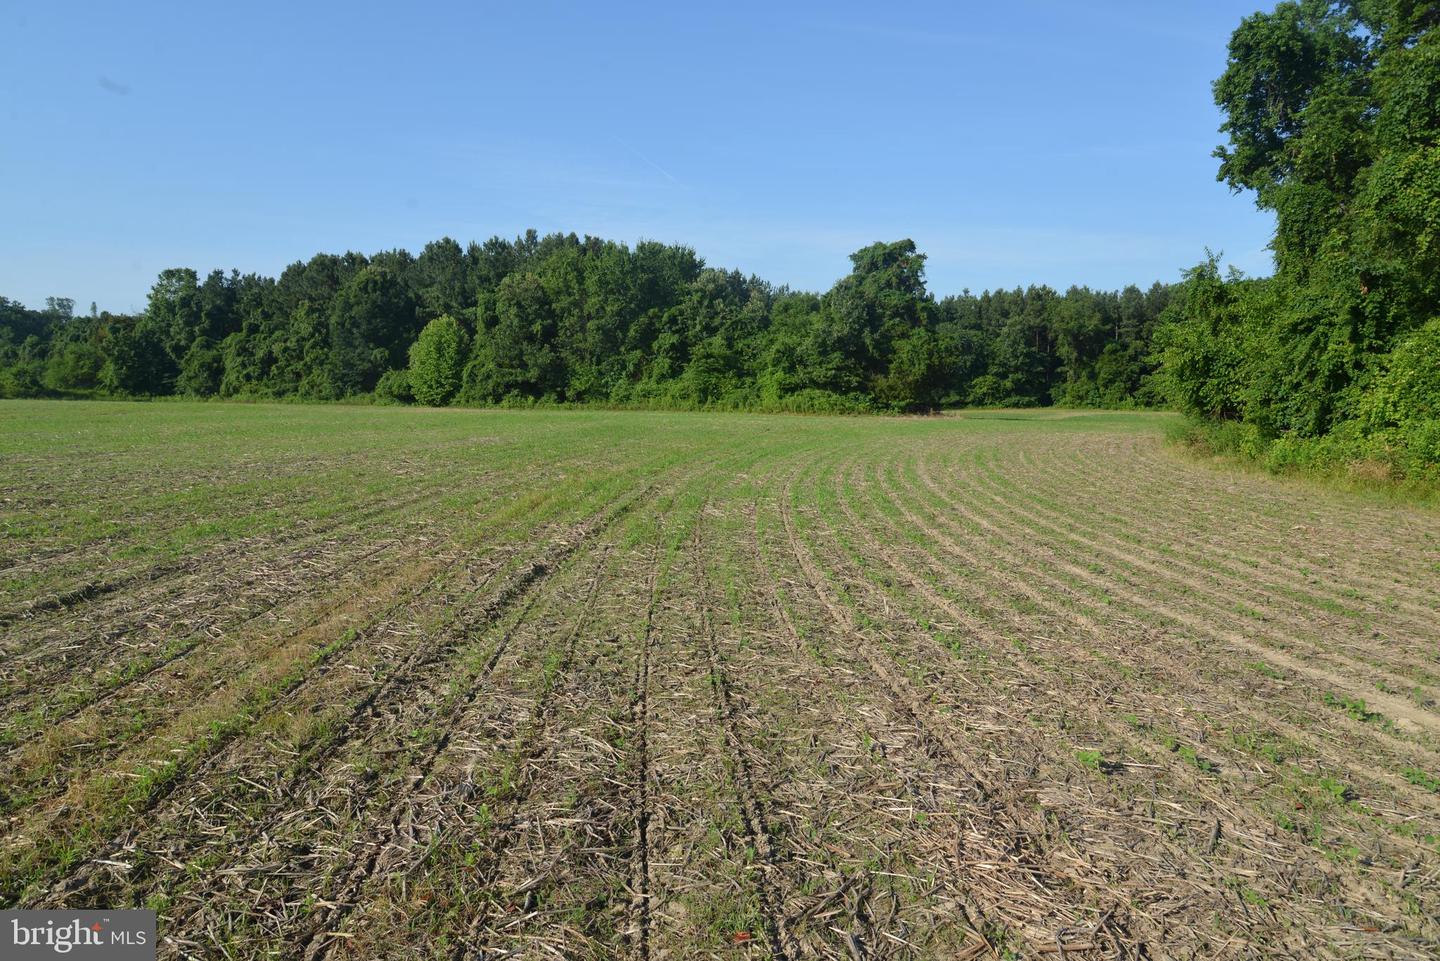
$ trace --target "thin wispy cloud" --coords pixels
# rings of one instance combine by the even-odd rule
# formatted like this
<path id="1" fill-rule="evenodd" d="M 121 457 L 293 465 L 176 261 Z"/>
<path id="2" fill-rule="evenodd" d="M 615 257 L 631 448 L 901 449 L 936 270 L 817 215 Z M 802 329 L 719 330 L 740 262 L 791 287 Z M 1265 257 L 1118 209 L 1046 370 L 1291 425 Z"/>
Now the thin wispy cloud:
<path id="1" fill-rule="evenodd" d="M 667 170 L 621 138 L 612 135 L 612 139 L 635 157 L 662 175 L 672 183 L 678 186 L 684 185 Z"/>

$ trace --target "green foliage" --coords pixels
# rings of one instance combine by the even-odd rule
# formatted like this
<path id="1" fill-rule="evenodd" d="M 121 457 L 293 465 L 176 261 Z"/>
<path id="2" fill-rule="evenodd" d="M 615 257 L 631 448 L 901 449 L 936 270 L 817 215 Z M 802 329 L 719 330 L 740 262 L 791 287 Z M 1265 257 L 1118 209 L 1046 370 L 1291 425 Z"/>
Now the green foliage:
<path id="1" fill-rule="evenodd" d="M 1240 293 L 1237 285 L 1228 285 L 1221 279 L 1217 258 L 1212 257 L 1188 271 L 1165 315 L 1153 345 L 1161 366 L 1158 376 L 1162 391 L 1181 412 L 1219 420 L 1238 418 L 1242 406 L 1243 368 L 1246 358 L 1244 339 L 1246 324 L 1237 303 Z"/>
<path id="2" fill-rule="evenodd" d="M 454 318 L 447 314 L 429 322 L 409 349 L 408 383 L 416 401 L 427 406 L 446 406 L 459 390 L 469 345 L 467 334 Z"/>
<path id="3" fill-rule="evenodd" d="M 47 392 L 44 382 L 44 363 L 38 360 L 17 357 L 4 367 L 0 367 L 0 397 L 5 399 L 42 396 Z"/>
<path id="4" fill-rule="evenodd" d="M 400 365 L 404 359 L 406 349 L 415 335 L 416 306 L 414 296 L 399 275 L 384 265 L 371 263 L 359 271 L 341 287 L 329 310 L 330 347 L 328 369 L 331 394 L 343 396 L 371 391 L 384 371 Z"/>
<path id="5" fill-rule="evenodd" d="M 783 396 L 771 405 L 766 405 L 777 412 L 788 413 L 819 414 L 854 414 L 870 412 L 876 408 L 866 396 L 859 394 L 839 394 L 813 388 L 807 388 Z"/>
<path id="6" fill-rule="evenodd" d="M 1371 710 L 1363 699 L 1354 697 L 1339 695 L 1327 691 L 1321 696 L 1324 703 L 1345 713 L 1355 720 L 1361 722 L 1367 722 L 1380 718 L 1379 713 Z"/>
<path id="7" fill-rule="evenodd" d="M 100 385 L 100 376 L 105 363 L 105 357 L 99 346 L 86 340 L 67 343 L 57 343 L 52 349 L 46 362 L 43 380 L 45 387 L 58 392 L 87 392 L 95 390 Z"/>
<path id="8" fill-rule="evenodd" d="M 1110 293 L 1075 288 L 1063 295 L 1044 287 L 933 299 L 924 282 L 924 257 L 910 240 L 873 244 L 852 255 L 852 272 L 822 295 L 778 289 L 757 278 L 708 267 L 690 248 L 645 242 L 634 247 L 572 235 L 530 233 L 509 242 L 498 238 L 464 248 L 447 238 L 427 245 L 418 258 L 405 253 L 322 255 L 288 266 L 278 278 L 176 269 L 160 274 L 143 315 L 72 318 L 69 301 L 55 300 L 42 312 L 0 298 L 0 393 L 16 396 L 57 393 L 331 399 L 372 395 L 381 401 L 503 405 L 591 403 L 661 408 L 813 412 L 918 411 L 964 404 L 1126 406 L 1155 403 L 1148 342 L 1170 292 L 1163 286 Z"/>
<path id="9" fill-rule="evenodd" d="M 175 384 L 175 393 L 198 397 L 213 396 L 219 392 L 224 370 L 223 357 L 216 345 L 206 337 L 202 336 L 193 341 L 180 363 L 180 369 Z"/>
<path id="10" fill-rule="evenodd" d="M 1375 431 L 1404 426 L 1411 421 L 1433 421 L 1440 418 L 1440 317 L 1436 317 L 1401 339 L 1385 360 L 1383 368 L 1361 406 L 1361 417 L 1368 429 Z"/>
<path id="11" fill-rule="evenodd" d="M 1337 4 L 1304 0 L 1246 18 L 1231 39 L 1229 65 L 1214 87 L 1231 143 L 1219 149 L 1220 178 L 1236 189 L 1254 189 L 1258 206 L 1276 211 L 1276 276 L 1265 281 L 1221 277 L 1214 257 L 1188 273 L 1156 336 L 1157 384 L 1172 403 L 1200 419 L 1242 426 L 1211 432 L 1210 444 L 1239 451 L 1277 470 L 1379 472 L 1419 481 L 1440 479 L 1440 353 L 1435 324 L 1440 311 L 1440 48 L 1434 6 L 1391 0 Z"/>
<path id="12" fill-rule="evenodd" d="M 137 318 L 125 318 L 111 327 L 107 341 L 106 362 L 100 374 L 101 387 L 112 393 L 139 396 L 170 394 L 173 390 L 178 369 L 174 359 L 165 348 L 163 332 L 158 323 L 145 316 Z"/>
<path id="13" fill-rule="evenodd" d="M 411 384 L 411 376 L 408 369 L 389 370 L 378 380 L 374 394 L 376 401 L 383 404 L 412 404 L 416 399 Z"/>
<path id="14" fill-rule="evenodd" d="M 1272 13 L 1257 13 L 1245 19 L 1231 37 L 1227 69 L 1215 84 L 1215 100 L 1227 116 L 1221 130 L 1229 135 L 1230 146 L 1217 148 L 1215 154 L 1221 161 L 1219 177 L 1236 189 L 1251 189 L 1260 194 L 1262 203 L 1274 205 L 1273 194 L 1299 172 L 1302 183 L 1315 183 L 1317 178 L 1305 176 L 1306 134 L 1319 127 L 1330 133 L 1326 118 L 1335 113 L 1345 113 L 1351 99 L 1363 95 L 1369 49 L 1358 33 L 1359 25 L 1350 4 L 1335 4 L 1322 0 L 1280 3 Z M 1354 125 L 1334 125 L 1342 133 Z"/>

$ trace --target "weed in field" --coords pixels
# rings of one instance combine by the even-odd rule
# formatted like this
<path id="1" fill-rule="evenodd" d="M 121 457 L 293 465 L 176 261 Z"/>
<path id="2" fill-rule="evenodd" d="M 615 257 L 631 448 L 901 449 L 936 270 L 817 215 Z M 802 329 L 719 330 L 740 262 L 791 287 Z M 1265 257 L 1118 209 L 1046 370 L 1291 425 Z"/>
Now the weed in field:
<path id="1" fill-rule="evenodd" d="M 1202 773 L 1207 774 L 1213 774 L 1217 772 L 1218 768 L 1213 762 L 1201 756 L 1193 746 L 1186 744 L 1179 744 L 1176 749 L 1178 756 Z"/>
<path id="2" fill-rule="evenodd" d="M 1246 663 L 1246 667 L 1251 670 L 1273 679 L 1281 679 L 1285 676 L 1282 671 L 1267 663 L 1262 661 L 1250 661 Z"/>
<path id="3" fill-rule="evenodd" d="M 1238 749 L 1255 756 L 1264 758 L 1274 764 L 1280 764 L 1297 753 L 1298 747 L 1284 739 L 1262 731 L 1232 731 L 1229 735 L 1230 742 Z"/>
<path id="4" fill-rule="evenodd" d="M 1405 779 L 1410 783 L 1434 793 L 1440 793 L 1440 777 L 1415 767 L 1408 767 L 1402 773 Z"/>
<path id="5" fill-rule="evenodd" d="M 1371 722 L 1381 719 L 1382 715 L 1378 712 L 1369 709 L 1364 699 L 1350 696 L 1340 695 L 1328 691 L 1323 693 L 1322 700 L 1325 704 L 1342 711 L 1356 721 L 1363 723 Z"/>

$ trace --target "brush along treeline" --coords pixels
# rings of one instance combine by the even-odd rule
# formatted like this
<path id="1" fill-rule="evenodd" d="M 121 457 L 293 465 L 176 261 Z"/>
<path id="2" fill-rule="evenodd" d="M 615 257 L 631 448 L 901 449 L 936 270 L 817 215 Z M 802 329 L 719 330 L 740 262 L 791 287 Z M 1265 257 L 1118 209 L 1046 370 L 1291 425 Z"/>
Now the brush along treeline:
<path id="1" fill-rule="evenodd" d="M 1166 393 L 1178 406 L 1210 423 L 1205 442 L 1263 459 L 1274 467 L 1327 468 L 1361 460 L 1417 480 L 1440 480 L 1440 33 L 1440 4 L 1410 0 L 1287 3 L 1247 18 L 1231 38 L 1227 68 L 1214 87 L 1230 143 L 1218 149 L 1219 177 L 1237 191 L 1254 190 L 1257 205 L 1276 214 L 1276 274 L 1269 279 L 1223 278 L 1214 257 L 1189 272 L 1156 345 Z"/>

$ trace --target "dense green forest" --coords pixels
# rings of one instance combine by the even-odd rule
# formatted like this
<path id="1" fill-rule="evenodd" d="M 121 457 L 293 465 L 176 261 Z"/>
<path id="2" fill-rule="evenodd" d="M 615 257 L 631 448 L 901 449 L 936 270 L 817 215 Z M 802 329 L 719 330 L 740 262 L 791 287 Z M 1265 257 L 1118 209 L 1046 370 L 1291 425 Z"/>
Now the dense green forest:
<path id="1" fill-rule="evenodd" d="M 367 395 L 383 401 L 452 404 L 594 403 L 665 407 L 827 411 L 918 410 L 965 404 L 1028 406 L 1052 404 L 1124 406 L 1155 403 L 1148 344 L 1171 295 L 1165 286 L 1109 292 L 1039 287 L 935 299 L 925 288 L 924 257 L 910 241 L 874 244 L 852 255 L 853 270 L 823 295 L 797 292 L 705 265 L 692 249 L 644 241 L 634 247 L 573 234 L 538 237 L 533 231 L 513 241 L 496 238 L 464 248 L 449 238 L 428 244 L 421 253 L 321 255 L 289 267 L 277 278 L 176 269 L 161 273 L 142 315 L 74 314 L 70 301 L 54 298 L 39 312 L 0 298 L 0 394 L 340 399 Z"/>
<path id="2" fill-rule="evenodd" d="M 1204 442 L 1263 460 L 1274 468 L 1380 468 L 1406 477 L 1440 479 L 1440 34 L 1440 3 L 1408 0 L 1364 0 L 1342 3 L 1305 1 L 1246 18 L 1232 36 L 1227 67 L 1213 88 L 1230 142 L 1217 150 L 1219 177 L 1236 191 L 1253 191 L 1258 206 L 1276 212 L 1275 275 L 1264 280 L 1224 275 L 1214 257 L 1190 271 L 1155 339 L 1163 391 L 1174 404 L 1212 426 L 1200 433 Z"/>

